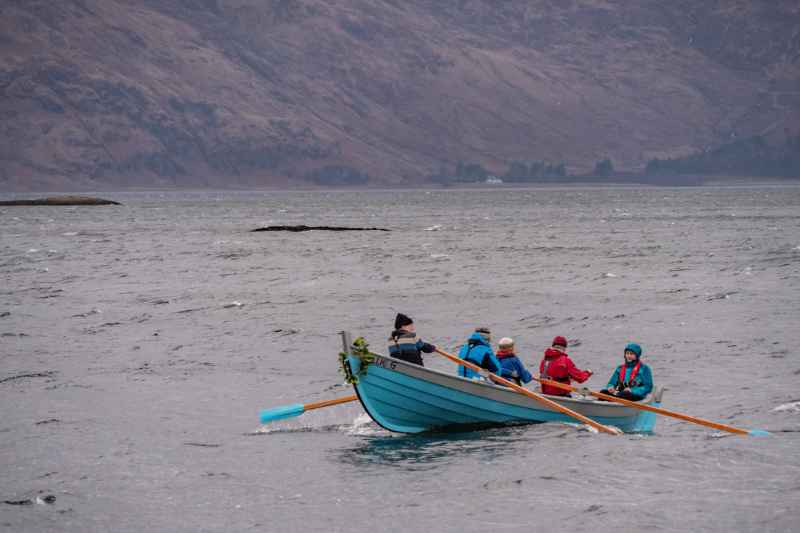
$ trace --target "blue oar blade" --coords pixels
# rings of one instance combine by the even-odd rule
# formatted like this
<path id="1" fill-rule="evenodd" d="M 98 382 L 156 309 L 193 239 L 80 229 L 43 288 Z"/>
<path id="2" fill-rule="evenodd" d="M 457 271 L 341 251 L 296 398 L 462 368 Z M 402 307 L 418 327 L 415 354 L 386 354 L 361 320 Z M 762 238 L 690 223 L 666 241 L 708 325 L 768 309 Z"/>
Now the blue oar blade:
<path id="1" fill-rule="evenodd" d="M 771 433 L 765 430 L 757 429 L 752 429 L 754 430 L 749 430 L 748 435 L 753 436 L 767 436 L 771 435 Z"/>
<path id="2" fill-rule="evenodd" d="M 289 418 L 301 415 L 305 410 L 303 404 L 292 404 L 290 405 L 263 410 L 260 414 L 260 420 L 262 424 L 264 424 L 278 420 Z"/>

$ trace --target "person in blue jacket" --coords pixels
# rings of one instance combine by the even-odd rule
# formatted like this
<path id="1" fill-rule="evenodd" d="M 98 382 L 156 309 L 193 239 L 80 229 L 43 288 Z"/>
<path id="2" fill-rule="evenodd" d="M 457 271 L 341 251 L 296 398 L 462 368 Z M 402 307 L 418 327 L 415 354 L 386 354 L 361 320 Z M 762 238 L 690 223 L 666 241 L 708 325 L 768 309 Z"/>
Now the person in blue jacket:
<path id="1" fill-rule="evenodd" d="M 501 372 L 500 376 L 514 382 L 518 385 L 526 384 L 532 381 L 532 376 L 520 360 L 515 353 L 515 346 L 513 338 L 503 337 L 498 343 L 498 349 L 496 356 L 501 366 Z"/>
<path id="2" fill-rule="evenodd" d="M 640 345 L 631 342 L 624 349 L 624 362 L 620 367 L 616 368 L 603 393 L 634 401 L 639 401 L 645 398 L 653 389 L 653 380 L 651 370 L 649 366 L 641 362 L 642 349 Z"/>
<path id="3" fill-rule="evenodd" d="M 491 338 L 491 333 L 489 328 L 479 327 L 475 331 L 469 338 L 467 342 L 461 349 L 459 353 L 459 357 L 493 373 L 498 374 L 501 368 L 500 364 L 493 352 L 490 344 Z M 468 378 L 479 377 L 479 374 L 464 366 L 459 366 L 457 375 Z"/>

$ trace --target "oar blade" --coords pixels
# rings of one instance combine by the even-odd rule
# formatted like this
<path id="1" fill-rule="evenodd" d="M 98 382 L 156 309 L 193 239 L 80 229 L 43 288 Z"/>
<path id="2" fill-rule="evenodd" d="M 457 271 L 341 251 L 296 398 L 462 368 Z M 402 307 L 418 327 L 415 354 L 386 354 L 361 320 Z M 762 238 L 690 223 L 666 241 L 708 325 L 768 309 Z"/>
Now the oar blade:
<path id="1" fill-rule="evenodd" d="M 262 424 L 293 417 L 301 415 L 305 411 L 304 404 L 292 404 L 288 405 L 264 410 L 260 412 L 260 420 Z"/>
<path id="2" fill-rule="evenodd" d="M 765 430 L 757 429 L 753 429 L 748 431 L 748 435 L 753 436 L 769 436 L 772 434 L 771 433 Z"/>

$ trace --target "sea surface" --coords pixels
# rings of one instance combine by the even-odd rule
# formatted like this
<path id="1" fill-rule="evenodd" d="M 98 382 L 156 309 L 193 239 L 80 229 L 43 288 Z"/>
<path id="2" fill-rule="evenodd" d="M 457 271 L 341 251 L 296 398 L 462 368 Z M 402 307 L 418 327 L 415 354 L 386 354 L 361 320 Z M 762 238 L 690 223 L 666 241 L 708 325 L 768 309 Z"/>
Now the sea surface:
<path id="1" fill-rule="evenodd" d="M 800 187 L 777 185 L 693 188 L 570 188 L 308 192 L 132 192 L 99 194 L 125 205 L 92 207 L 2 207 L 0 215 L 0 532 L 377 531 L 786 531 L 800 531 Z M 372 423 L 355 402 L 265 426 L 259 424 L 260 409 L 352 395 L 337 368 L 341 329 L 363 336 L 381 352 L 397 311 L 412 315 L 422 338 L 454 352 L 476 326 L 491 326 L 495 338 L 513 336 L 524 364 L 535 367 L 554 335 L 566 335 L 575 364 L 596 371 L 588 386 L 602 389 L 630 341 L 640 342 L 669 409 L 741 427 L 770 430 L 771 437 L 734 436 L 670 418 L 659 418 L 653 435 L 608 436 L 570 424 L 544 424 L 420 436 L 392 435 Z M 251 233 L 253 228 L 282 224 L 380 226 L 392 232 Z M 453 364 L 432 353 L 425 365 L 455 373 Z"/>

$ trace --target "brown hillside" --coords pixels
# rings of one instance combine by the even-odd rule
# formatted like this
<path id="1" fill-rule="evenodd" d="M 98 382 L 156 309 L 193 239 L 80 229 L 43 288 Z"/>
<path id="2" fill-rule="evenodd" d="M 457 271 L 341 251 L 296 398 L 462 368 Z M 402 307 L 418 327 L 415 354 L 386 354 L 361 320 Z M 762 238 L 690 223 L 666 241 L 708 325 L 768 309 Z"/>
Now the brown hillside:
<path id="1" fill-rule="evenodd" d="M 195 0 L 72 0 L 5 0 L 0 8 L 0 189 L 99 189 L 126 186 L 249 186 L 302 184 L 308 172 L 329 165 L 353 167 L 379 184 L 418 183 L 427 175 L 463 159 L 502 173 L 511 159 L 565 161 L 570 171 L 583 171 L 605 156 L 613 159 L 617 168 L 639 168 L 651 157 L 686 153 L 756 133 L 780 135 L 800 123 L 800 5 L 795 1 L 723 1 L 483 0 Z"/>

